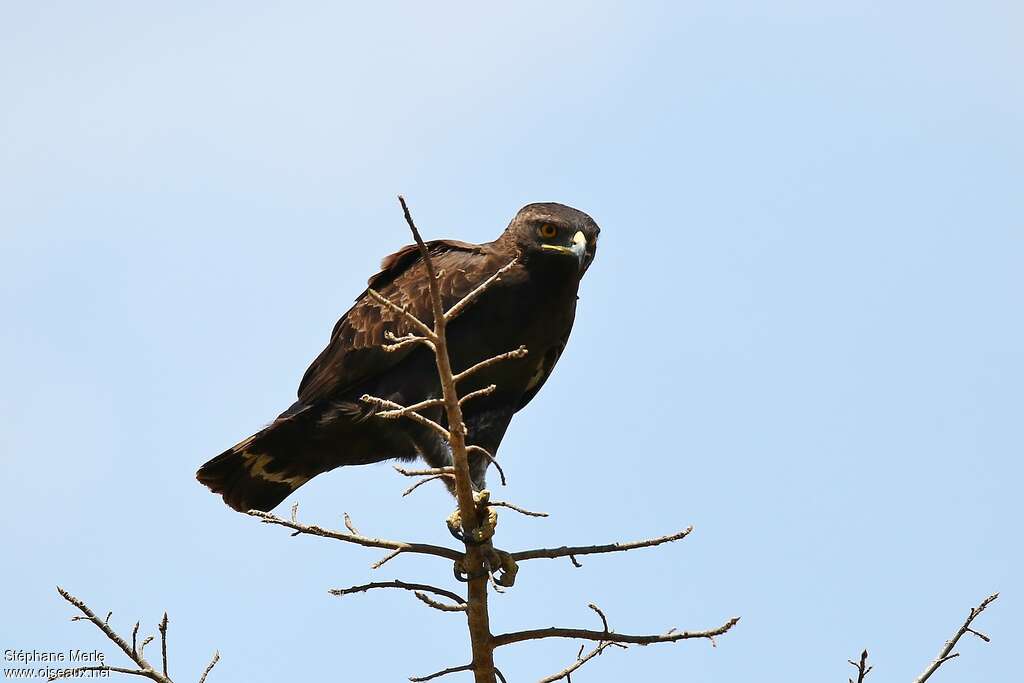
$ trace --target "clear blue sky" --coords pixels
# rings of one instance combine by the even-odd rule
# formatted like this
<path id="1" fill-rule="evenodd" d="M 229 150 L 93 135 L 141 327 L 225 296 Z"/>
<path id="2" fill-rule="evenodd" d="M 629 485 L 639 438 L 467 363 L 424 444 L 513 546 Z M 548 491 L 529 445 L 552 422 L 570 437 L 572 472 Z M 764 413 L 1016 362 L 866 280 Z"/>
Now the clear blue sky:
<path id="1" fill-rule="evenodd" d="M 1009 681 L 1024 634 L 1021 480 L 1024 403 L 1024 56 L 1022 4 L 1010 2 L 519 3 L 512 9 L 472 3 L 6 3 L 0 11 L 0 377 L 0 479 L 3 483 L 0 649 L 99 648 L 124 663 L 92 627 L 72 623 L 53 586 L 68 586 L 123 629 L 170 611 L 172 674 L 194 681 L 215 647 L 223 654 L 213 681 L 394 681 L 468 661 L 464 621 L 429 610 L 404 593 L 331 598 L 327 589 L 368 581 L 377 552 L 289 535 L 232 512 L 192 479 L 196 466 L 258 428 L 290 403 L 301 375 L 380 258 L 408 240 L 394 196 L 405 192 L 426 235 L 489 241 L 526 201 L 561 201 L 590 212 L 603 228 L 599 254 L 584 282 L 572 341 L 547 387 L 515 421 L 501 451 L 511 484 L 500 496 L 553 513 L 547 522 L 502 515 L 499 540 L 506 548 L 644 537 L 695 524 L 691 538 L 659 551 L 524 566 L 515 589 L 492 601 L 495 630 L 552 625 L 596 626 L 586 603 L 597 602 L 623 633 L 709 627 L 737 614 L 744 619 L 714 650 L 704 641 L 610 653 L 580 671 L 579 681 L 845 681 L 851 657 L 867 646 L 879 681 L 912 680 L 982 596 L 1004 592 L 979 624 L 993 643 L 968 640 L 935 681 Z M 368 534 L 445 543 L 450 501 L 438 486 L 400 499 L 405 482 L 383 465 L 321 476 L 296 494 L 304 520 L 338 527 L 344 510 Z M 575 643 L 551 641 L 500 650 L 498 662 L 512 683 L 551 674 L 575 658 Z M 450 583 L 450 568 L 440 561 L 398 558 L 376 576 Z"/>

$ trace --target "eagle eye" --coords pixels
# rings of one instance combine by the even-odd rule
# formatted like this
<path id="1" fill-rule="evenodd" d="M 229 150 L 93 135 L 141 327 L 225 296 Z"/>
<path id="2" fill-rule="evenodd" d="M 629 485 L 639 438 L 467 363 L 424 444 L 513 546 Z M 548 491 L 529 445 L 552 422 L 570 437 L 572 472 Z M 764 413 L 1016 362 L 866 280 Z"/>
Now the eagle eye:
<path id="1" fill-rule="evenodd" d="M 543 224 L 537 231 L 539 236 L 545 239 L 552 239 L 557 235 L 558 231 L 554 225 L 550 224 Z"/>

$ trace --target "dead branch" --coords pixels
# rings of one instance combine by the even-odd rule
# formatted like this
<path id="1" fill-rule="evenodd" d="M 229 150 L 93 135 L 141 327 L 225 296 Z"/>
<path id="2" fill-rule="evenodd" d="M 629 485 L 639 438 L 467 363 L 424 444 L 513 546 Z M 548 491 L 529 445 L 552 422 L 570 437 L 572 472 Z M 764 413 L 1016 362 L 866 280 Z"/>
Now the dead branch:
<path id="1" fill-rule="evenodd" d="M 347 588 L 334 588 L 327 592 L 336 596 L 350 595 L 357 593 L 364 593 L 373 589 L 386 588 L 398 588 L 416 593 L 428 592 L 448 598 L 458 604 L 463 605 L 467 602 L 461 595 L 427 584 L 410 584 L 396 579 L 392 581 L 380 581 Z"/>
<path id="2" fill-rule="evenodd" d="M 985 642 L 991 642 L 989 637 L 971 628 L 972 621 L 979 615 L 994 601 L 999 597 L 999 593 L 994 593 L 983 600 L 977 607 L 971 608 L 967 618 L 950 640 L 947 641 L 937 657 L 932 661 L 921 675 L 913 683 L 923 683 L 927 680 L 947 661 L 959 656 L 959 653 L 952 652 L 961 637 L 968 633 L 974 634 Z"/>
<path id="3" fill-rule="evenodd" d="M 548 638 L 565 638 L 645 645 L 691 639 L 708 639 L 713 642 L 714 638 L 727 632 L 739 621 L 739 617 L 734 617 L 717 628 L 701 631 L 670 632 L 662 635 L 639 635 L 619 634 L 613 632 L 551 627 L 550 628 L 526 630 L 496 635 L 493 639 L 494 647 L 500 647 L 518 642 Z"/>
<path id="4" fill-rule="evenodd" d="M 406 407 L 388 400 L 368 395 L 364 395 L 359 399 L 376 407 L 386 409 L 381 413 L 377 413 L 391 419 L 397 419 L 401 417 L 405 417 L 413 420 L 433 430 L 447 441 L 450 441 L 450 434 L 448 430 L 432 420 L 414 411 L 407 412 Z"/>
<path id="5" fill-rule="evenodd" d="M 434 325 L 431 334 L 425 335 L 435 343 L 435 356 L 447 420 L 450 427 L 448 438 L 456 478 L 455 487 L 464 538 L 469 540 L 480 526 L 473 495 L 466 443 L 466 432 L 447 346 L 446 325 L 514 265 L 515 261 L 500 269 L 447 312 L 443 310 L 442 300 L 434 267 L 429 252 L 415 224 L 404 198 L 398 196 L 405 219 L 419 249 L 427 275 Z M 485 549 L 479 545 L 466 542 L 466 553 L 461 562 L 468 584 L 468 602 L 467 615 L 473 659 L 472 668 L 477 683 L 494 683 L 495 673 L 487 604 L 488 576 Z"/>
<path id="6" fill-rule="evenodd" d="M 218 662 L 220 658 L 219 651 L 215 651 L 213 657 L 201 676 L 198 683 L 205 683 L 208 675 L 212 670 Z"/>
<path id="7" fill-rule="evenodd" d="M 496 506 L 508 508 L 527 516 L 536 517 L 548 517 L 550 514 L 543 512 L 538 512 L 530 511 L 508 502 L 504 501 L 491 501 L 487 504 L 490 506 Z"/>
<path id="8" fill-rule="evenodd" d="M 511 558 L 517 562 L 525 560 L 543 558 L 552 559 L 561 557 L 603 553 L 620 552 L 636 549 L 655 546 L 683 539 L 693 531 L 693 527 L 691 526 L 683 530 L 666 536 L 629 542 L 618 542 L 602 545 L 580 546 L 563 546 L 559 548 L 542 548 L 511 553 Z M 573 559 L 574 563 L 579 564 Z"/>
<path id="9" fill-rule="evenodd" d="M 453 478 L 455 475 L 446 473 L 426 477 L 415 483 L 406 489 L 402 494 L 403 497 L 407 496 L 416 490 L 417 488 L 426 483 L 433 480 L 448 478 Z"/>
<path id="10" fill-rule="evenodd" d="M 394 466 L 394 470 L 406 477 L 445 475 L 454 475 L 454 469 L 451 467 L 429 468 L 417 470 L 411 470 L 398 466 Z"/>
<path id="11" fill-rule="evenodd" d="M 467 609 L 467 605 L 463 603 L 454 605 L 448 605 L 434 600 L 424 593 L 418 591 L 414 593 L 417 598 L 429 606 L 440 611 L 449 612 L 465 612 Z"/>
<path id="12" fill-rule="evenodd" d="M 410 677 L 409 681 L 413 683 L 420 683 L 453 673 L 473 670 L 474 665 L 472 663 L 446 669 L 421 677 Z"/>
<path id="13" fill-rule="evenodd" d="M 414 315 L 405 307 L 400 306 L 370 287 L 367 292 L 372 298 L 403 317 L 417 329 L 423 336 L 427 340 L 433 343 L 437 343 L 433 330 Z"/>
<path id="14" fill-rule="evenodd" d="M 330 530 L 314 525 L 306 525 L 293 521 L 280 518 L 270 513 L 251 509 L 247 514 L 261 519 L 262 523 L 282 526 L 292 529 L 300 534 L 304 534 L 334 539 L 367 547 L 392 550 L 401 553 L 412 553 L 432 555 L 455 561 L 461 559 L 463 554 L 453 549 L 429 544 L 413 543 L 366 537 L 352 532 L 345 533 L 338 531 Z"/>
<path id="15" fill-rule="evenodd" d="M 507 480 L 504 471 L 495 457 L 488 450 L 476 445 L 467 445 L 466 449 L 468 453 L 476 452 L 488 459 L 491 464 L 495 467 L 498 472 L 502 486 L 507 486 Z"/>
<path id="16" fill-rule="evenodd" d="M 112 611 L 102 620 L 80 599 L 58 586 L 57 589 L 62 598 L 79 610 L 84 616 L 74 616 L 71 621 L 88 621 L 92 623 L 132 661 L 137 665 L 136 669 L 113 666 L 106 664 L 74 668 L 78 676 L 83 672 L 110 672 L 145 677 L 160 683 L 173 683 L 168 674 L 166 639 L 169 620 L 166 611 L 157 626 L 161 637 L 162 672 L 156 670 L 144 657 L 144 647 L 154 640 L 154 636 L 147 636 L 139 647 L 135 647 L 139 626 L 138 621 L 133 628 L 131 646 L 108 624 Z M 219 659 L 219 654 L 215 652 L 213 659 L 202 674 L 199 683 L 205 683 L 206 678 Z M 48 680 L 56 680 L 58 676 L 52 676 Z"/>
<path id="17" fill-rule="evenodd" d="M 857 669 L 857 676 L 856 683 L 863 683 L 867 675 L 872 669 L 867 663 L 868 653 L 866 649 L 862 651 L 859 661 L 848 660 L 849 663 Z M 854 683 L 853 679 L 848 679 L 850 683 Z"/>
<path id="18" fill-rule="evenodd" d="M 568 681 L 571 681 L 570 675 L 593 658 L 603 653 L 605 649 L 614 646 L 625 649 L 627 647 L 619 643 L 611 642 L 601 642 L 594 649 L 583 655 L 583 645 L 577 657 L 577 661 L 565 668 L 540 680 L 539 683 L 553 683 L 564 678 Z"/>
<path id="19" fill-rule="evenodd" d="M 524 345 L 518 348 L 492 357 L 479 362 L 467 369 L 455 375 L 453 380 L 458 383 L 478 372 L 500 362 L 511 359 L 520 359 L 528 356 L 528 350 Z"/>
<path id="20" fill-rule="evenodd" d="M 450 322 L 459 315 L 485 291 L 495 283 L 516 264 L 518 259 L 514 259 L 502 267 L 448 310 L 444 315 L 444 323 Z M 418 232 L 413 224 L 404 199 L 400 197 L 407 221 L 417 238 L 417 242 L 422 244 L 422 240 L 418 236 Z M 440 304 L 435 312 L 440 312 Z M 433 269 L 429 267 L 428 274 Z M 439 296 L 437 302 L 441 302 Z"/>

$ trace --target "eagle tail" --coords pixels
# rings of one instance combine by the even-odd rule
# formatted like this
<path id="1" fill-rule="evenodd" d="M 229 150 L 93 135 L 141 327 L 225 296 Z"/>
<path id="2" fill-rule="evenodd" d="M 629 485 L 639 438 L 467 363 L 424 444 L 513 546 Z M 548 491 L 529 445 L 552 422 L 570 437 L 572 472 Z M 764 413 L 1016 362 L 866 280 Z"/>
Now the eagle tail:
<path id="1" fill-rule="evenodd" d="M 221 494 L 225 503 L 241 513 L 250 510 L 270 511 L 308 479 L 301 477 L 288 478 L 268 472 L 266 468 L 273 459 L 271 455 L 254 453 L 244 450 L 245 441 L 241 444 L 225 451 L 201 466 L 197 473 L 197 479 L 214 493 Z"/>
<path id="2" fill-rule="evenodd" d="M 364 464 L 387 459 L 388 441 L 381 432 L 366 433 L 366 429 L 374 429 L 365 422 L 369 414 L 365 406 L 354 402 L 339 401 L 323 404 L 307 405 L 296 403 L 267 427 L 205 463 L 197 472 L 197 479 L 214 493 L 221 494 L 225 503 L 241 513 L 251 510 L 269 511 L 278 505 L 295 490 L 317 475 L 343 465 Z M 376 448 L 366 449 L 371 442 Z"/>

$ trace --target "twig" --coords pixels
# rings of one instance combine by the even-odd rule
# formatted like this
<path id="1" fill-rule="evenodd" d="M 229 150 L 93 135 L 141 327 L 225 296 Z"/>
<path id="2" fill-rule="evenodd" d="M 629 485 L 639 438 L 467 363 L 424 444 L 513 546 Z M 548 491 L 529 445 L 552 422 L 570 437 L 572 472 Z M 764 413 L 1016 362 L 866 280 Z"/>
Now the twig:
<path id="1" fill-rule="evenodd" d="M 479 362 L 467 369 L 455 375 L 453 380 L 458 383 L 478 372 L 500 362 L 511 359 L 520 359 L 528 356 L 528 350 L 524 345 L 518 348 L 492 357 Z"/>
<path id="2" fill-rule="evenodd" d="M 426 477 L 418 481 L 409 487 L 402 493 L 402 497 L 407 496 L 413 492 L 422 485 L 430 481 L 440 479 L 454 477 L 453 474 L 444 473 Z"/>
<path id="3" fill-rule="evenodd" d="M 160 633 L 161 639 L 162 665 L 162 669 L 164 676 L 168 676 L 167 645 L 166 637 L 167 639 L 168 615 L 166 610 L 158 627 Z"/>
<path id="4" fill-rule="evenodd" d="M 465 612 L 467 609 L 467 605 L 463 603 L 454 605 L 448 605 L 434 600 L 422 592 L 417 591 L 414 594 L 417 598 L 429 606 L 440 611 L 451 612 Z"/>
<path id="5" fill-rule="evenodd" d="M 454 468 L 450 467 L 430 468 L 415 470 L 406 469 L 400 466 L 394 466 L 394 469 L 399 473 L 407 477 L 420 476 L 424 476 L 445 475 L 454 474 Z"/>
<path id="6" fill-rule="evenodd" d="M 586 546 L 563 546 L 559 548 L 542 548 L 516 552 L 511 554 L 513 560 L 518 562 L 523 560 L 543 558 L 551 559 L 569 556 L 606 553 L 626 551 L 641 548 L 650 547 L 683 539 L 693 531 L 693 527 L 691 526 L 683 530 L 666 536 L 629 542 Z"/>
<path id="7" fill-rule="evenodd" d="M 494 646 L 499 647 L 522 641 L 549 638 L 567 638 L 647 645 L 655 643 L 674 642 L 681 640 L 702 638 L 710 640 L 727 632 L 739 621 L 739 617 L 734 617 L 717 628 L 701 631 L 670 632 L 662 635 L 631 635 L 581 629 L 558 628 L 554 627 L 511 632 L 494 636 Z"/>
<path id="8" fill-rule="evenodd" d="M 577 661 L 564 669 L 556 673 L 541 679 L 538 683 L 552 683 L 564 678 L 571 681 L 570 675 L 590 660 L 599 655 L 606 649 L 613 646 L 624 648 L 627 647 L 619 643 L 611 642 L 602 642 L 584 656 L 583 651 L 584 646 L 581 646 L 580 652 L 577 656 Z"/>
<path id="9" fill-rule="evenodd" d="M 380 560 L 376 562 L 371 565 L 371 569 L 377 570 L 386 563 L 399 555 L 403 552 L 401 549 L 398 549 L 393 551 L 385 556 Z"/>
<path id="10" fill-rule="evenodd" d="M 496 385 L 492 384 L 483 388 L 470 392 L 459 398 L 459 404 L 460 406 L 471 400 L 492 394 L 497 389 Z"/>
<path id="11" fill-rule="evenodd" d="M 868 653 L 866 649 L 862 651 L 859 662 L 848 660 L 849 663 L 857 669 L 857 676 L 856 683 L 863 683 L 867 675 L 872 669 L 873 667 L 867 665 L 867 661 Z M 853 678 L 849 679 L 849 683 L 854 683 Z"/>
<path id="12" fill-rule="evenodd" d="M 951 639 L 947 641 L 937 657 L 932 661 L 921 675 L 913 683 L 924 683 L 945 662 L 958 656 L 960 653 L 952 653 L 960 638 L 967 633 L 973 633 L 986 642 L 990 642 L 990 638 L 970 628 L 973 620 L 985 610 L 987 606 L 997 599 L 1000 594 L 994 593 L 986 598 L 976 607 L 971 609 L 967 618 Z"/>
<path id="13" fill-rule="evenodd" d="M 473 663 L 462 665 L 463 666 L 449 668 L 421 677 L 410 677 L 409 681 L 413 683 L 421 683 L 453 673 L 473 670 Z"/>
<path id="14" fill-rule="evenodd" d="M 219 651 L 215 651 L 213 657 L 201 676 L 198 683 L 205 683 L 207 677 L 210 672 L 218 662 L 220 658 Z"/>
<path id="15" fill-rule="evenodd" d="M 415 316 L 405 307 L 399 306 L 375 290 L 371 288 L 366 291 L 371 297 L 388 308 L 404 317 L 408 321 L 429 341 L 436 343 L 436 339 L 433 330 Z"/>
<path id="16" fill-rule="evenodd" d="M 430 399 L 419 402 L 415 404 L 397 409 L 393 409 L 376 413 L 377 417 L 389 419 L 396 419 L 402 417 L 407 417 L 410 413 L 414 413 L 423 410 L 443 405 L 443 401 L 439 399 Z"/>
<path id="17" fill-rule="evenodd" d="M 58 586 L 57 589 L 62 598 L 79 610 L 85 616 L 74 619 L 92 622 L 112 642 L 126 654 L 140 668 L 136 670 L 105 665 L 92 667 L 83 667 L 82 670 L 95 671 L 108 670 L 112 672 L 122 673 L 146 677 L 159 683 L 173 683 L 168 677 L 154 669 L 144 657 L 143 652 L 145 645 L 152 640 L 152 636 L 148 637 L 137 651 L 134 642 L 138 629 L 137 623 L 133 631 L 133 645 L 129 646 L 127 642 L 110 627 L 106 620 L 100 618 L 81 600 L 62 588 Z"/>
<path id="18" fill-rule="evenodd" d="M 270 513 L 251 509 L 247 514 L 260 518 L 263 523 L 282 526 L 292 529 L 300 533 L 334 539 L 367 547 L 403 551 L 401 552 L 433 555 L 455 561 L 462 558 L 463 554 L 453 549 L 429 544 L 413 543 L 366 537 L 353 532 L 347 533 L 325 529 L 315 525 L 305 525 L 280 518 Z"/>
<path id="19" fill-rule="evenodd" d="M 489 460 L 490 463 L 495 467 L 498 472 L 502 486 L 507 486 L 507 481 L 506 476 L 502 468 L 495 457 L 489 451 L 482 447 L 475 445 L 468 445 L 466 448 L 467 453 L 479 453 Z"/>
<path id="20" fill-rule="evenodd" d="M 446 324 L 458 316 L 486 290 L 496 282 L 516 264 L 517 259 L 514 259 L 502 267 L 453 306 L 443 315 Z M 406 210 L 407 221 L 412 221 L 403 199 L 402 201 L 403 208 Z"/>
<path id="21" fill-rule="evenodd" d="M 450 599 L 459 604 L 465 604 L 464 598 L 451 591 L 426 584 L 416 583 L 409 583 L 397 580 L 382 582 L 374 582 L 342 589 L 331 589 L 329 593 L 336 596 L 343 596 L 367 591 L 373 589 L 392 588 L 403 589 L 408 591 L 419 592 L 429 591 L 433 593 Z"/>
<path id="22" fill-rule="evenodd" d="M 550 514 L 543 512 L 536 512 L 527 510 L 508 502 L 502 501 L 491 501 L 487 504 L 490 506 L 496 506 L 508 508 L 527 516 L 536 517 L 548 517 Z"/>
<path id="23" fill-rule="evenodd" d="M 360 400 L 380 408 L 385 408 L 385 412 L 377 414 L 383 414 L 391 418 L 405 417 L 417 422 L 433 430 L 449 442 L 451 437 L 449 431 L 434 421 L 416 412 L 401 412 L 407 410 L 404 406 L 388 400 L 368 395 L 363 395 Z M 393 411 L 401 414 L 394 414 Z"/>

